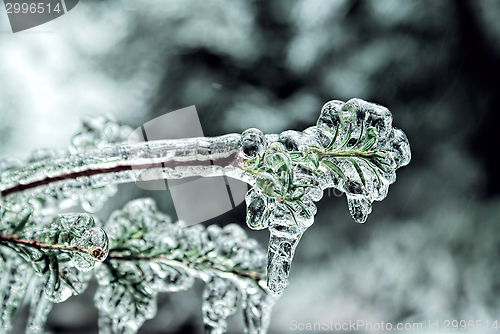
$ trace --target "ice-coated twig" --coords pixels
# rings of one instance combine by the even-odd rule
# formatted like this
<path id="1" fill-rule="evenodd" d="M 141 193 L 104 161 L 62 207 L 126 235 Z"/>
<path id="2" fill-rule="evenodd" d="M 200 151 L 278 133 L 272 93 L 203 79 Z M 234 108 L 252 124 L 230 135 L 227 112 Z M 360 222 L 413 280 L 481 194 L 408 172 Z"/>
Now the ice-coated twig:
<path id="1" fill-rule="evenodd" d="M 285 131 L 280 134 L 264 135 L 259 129 L 250 129 L 241 134 L 232 134 L 219 137 L 153 141 L 131 145 L 119 143 L 75 154 L 53 153 L 51 159 L 43 159 L 27 165 L 7 168 L 0 176 L 0 188 L 3 208 L 10 213 L 1 218 L 19 222 L 21 212 L 32 211 L 45 214 L 83 202 L 84 208 L 93 209 L 115 192 L 114 184 L 140 180 L 173 179 L 195 176 L 227 176 L 241 180 L 253 186 L 246 196 L 248 226 L 253 229 L 270 228 L 271 236 L 268 252 L 268 289 L 279 294 L 285 287 L 295 249 L 302 234 L 313 223 L 316 210 L 314 203 L 321 199 L 324 189 L 335 188 L 346 194 L 349 210 L 355 222 L 364 223 L 371 211 L 371 203 L 386 198 L 389 185 L 395 181 L 395 170 L 409 163 L 411 156 L 408 140 L 402 131 L 392 127 L 392 115 L 386 107 L 358 99 L 352 99 L 346 102 L 332 100 L 324 105 L 316 125 L 303 131 Z"/>
<path id="2" fill-rule="evenodd" d="M 15 207 L 15 203 L 30 203 L 42 214 L 51 214 L 57 209 L 67 208 L 75 205 L 81 200 L 87 201 L 104 200 L 115 192 L 106 190 L 112 185 L 143 180 L 164 179 L 175 179 L 196 176 L 217 176 L 224 175 L 245 180 L 245 173 L 240 165 L 241 161 L 238 155 L 241 140 L 240 135 L 228 135 L 214 138 L 195 138 L 179 140 L 169 140 L 153 141 L 131 145 L 120 143 L 112 144 L 104 148 L 71 155 L 65 154 L 55 158 L 38 161 L 19 168 L 9 169 L 0 174 L 0 191 L 6 208 Z"/>

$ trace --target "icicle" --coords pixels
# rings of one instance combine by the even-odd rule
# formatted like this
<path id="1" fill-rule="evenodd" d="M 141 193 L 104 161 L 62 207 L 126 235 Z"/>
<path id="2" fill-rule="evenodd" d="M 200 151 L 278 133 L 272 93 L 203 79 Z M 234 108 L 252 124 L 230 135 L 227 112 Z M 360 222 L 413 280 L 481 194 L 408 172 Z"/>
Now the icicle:
<path id="1" fill-rule="evenodd" d="M 32 297 L 30 301 L 30 311 L 26 330 L 26 334 L 44 334 L 44 327 L 49 313 L 53 305 L 47 297 L 45 293 L 45 289 L 42 278 L 38 277 L 35 280 L 35 288 L 33 292 Z"/>
<path id="2" fill-rule="evenodd" d="M 269 274 L 268 283 L 271 290 L 279 294 L 286 285 L 293 253 L 302 233 L 312 224 L 317 210 L 313 203 L 320 200 L 324 189 L 333 187 L 346 194 L 351 217 L 358 223 L 364 223 L 371 211 L 371 203 L 386 198 L 389 186 L 396 180 L 396 169 L 409 163 L 411 156 L 408 140 L 402 131 L 392 127 L 392 115 L 386 107 L 358 99 L 352 99 L 346 102 L 334 100 L 324 104 L 316 125 L 303 131 L 285 131 L 280 134 L 264 135 L 259 129 L 250 129 L 241 134 L 233 134 L 212 138 L 199 138 L 151 141 L 132 145 L 113 143 L 123 138 L 121 129 L 111 118 L 87 119 L 81 132 L 72 140 L 71 154 L 57 151 L 37 152 L 29 165 L 22 166 L 16 161 L 0 161 L 0 186 L 3 214 L 1 227 L 14 226 L 28 212 L 43 215 L 81 203 L 89 211 L 97 210 L 104 201 L 115 192 L 114 185 L 139 179 L 180 178 L 195 176 L 227 176 L 241 180 L 253 186 L 245 198 L 247 206 L 247 225 L 253 229 L 270 228 L 271 240 L 268 253 Z M 193 238 L 199 230 L 185 229 L 187 244 Z"/>

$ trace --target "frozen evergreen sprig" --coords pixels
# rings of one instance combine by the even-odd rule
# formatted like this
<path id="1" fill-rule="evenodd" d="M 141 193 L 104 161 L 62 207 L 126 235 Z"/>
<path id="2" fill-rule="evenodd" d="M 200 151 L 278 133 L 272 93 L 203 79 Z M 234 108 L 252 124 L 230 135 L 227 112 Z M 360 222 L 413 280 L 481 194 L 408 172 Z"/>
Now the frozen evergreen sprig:
<path id="1" fill-rule="evenodd" d="M 261 296 L 258 304 L 246 302 L 243 306 L 247 331 L 251 333 L 264 333 L 267 327 L 270 311 L 275 299 L 267 290 L 265 284 L 265 253 L 256 241 L 248 238 L 243 230 L 238 225 L 230 224 L 221 228 L 215 225 L 205 228 L 199 224 L 183 228 L 180 222 L 173 224 L 168 216 L 158 211 L 154 202 L 149 199 L 131 201 L 121 210 L 113 213 L 105 227 L 111 242 L 110 254 L 102 266 L 97 269 L 99 287 L 95 297 L 96 305 L 100 312 L 100 325 L 105 333 L 134 333 L 144 321 L 153 317 L 156 312 L 156 294 L 160 292 L 173 292 L 188 289 L 197 277 L 206 283 L 203 308 L 205 326 L 210 333 L 223 333 L 226 329 L 226 318 L 235 312 L 239 304 L 256 294 Z M 257 328 L 251 324 L 261 323 Z"/>
<path id="2" fill-rule="evenodd" d="M 386 197 L 389 185 L 396 180 L 395 170 L 409 163 L 411 155 L 408 140 L 402 131 L 392 127 L 392 116 L 387 108 L 358 99 L 352 99 L 344 103 L 340 101 L 330 101 L 324 105 L 316 125 L 303 131 L 285 131 L 278 135 L 264 135 L 259 129 L 249 129 L 242 134 L 242 150 L 244 169 L 255 178 L 254 187 L 246 194 L 247 212 L 246 223 L 252 229 L 269 228 L 271 235 L 268 252 L 268 286 L 274 293 L 281 293 L 286 286 L 291 263 L 297 244 L 305 230 L 313 224 L 316 210 L 314 203 L 320 200 L 325 188 L 335 188 L 346 194 L 349 210 L 354 220 L 359 223 L 364 223 L 371 211 L 371 203 L 375 200 L 381 200 Z"/>
<path id="3" fill-rule="evenodd" d="M 389 185 L 395 181 L 395 170 L 409 163 L 411 157 L 408 140 L 402 131 L 392 127 L 392 116 L 387 108 L 358 99 L 352 99 L 345 103 L 341 101 L 330 101 L 324 105 L 316 126 L 309 128 L 302 132 L 294 131 L 286 131 L 278 135 L 265 135 L 257 129 L 249 129 L 243 133 L 244 169 L 256 178 L 256 189 L 269 201 L 278 203 L 278 209 L 291 216 L 293 222 L 297 223 L 296 214 L 301 215 L 302 226 L 308 227 L 313 213 L 306 206 L 308 198 L 316 202 L 323 189 L 333 187 L 347 194 L 351 213 L 354 220 L 363 224 L 371 210 L 371 201 L 384 199 Z M 258 229 L 267 226 L 268 220 L 247 216 L 247 222 L 250 227 Z M 363 207 L 352 206 L 353 198 L 361 198 L 369 203 Z"/>
<path id="4" fill-rule="evenodd" d="M 386 107 L 358 99 L 346 101 L 330 101 L 324 105 L 316 125 L 301 132 L 293 131 L 265 135 L 258 129 L 218 137 L 152 141 L 132 144 L 122 143 L 132 129 L 117 124 L 111 117 L 86 119 L 80 133 L 74 137 L 69 150 L 36 150 L 26 164 L 14 159 L 0 160 L 1 243 L 34 264 L 33 269 L 37 274 L 46 275 L 45 284 L 55 293 L 59 284 L 55 274 L 59 267 L 90 269 L 96 260 L 105 262 L 97 268 L 106 288 L 115 287 L 121 296 L 135 307 L 132 318 L 127 308 L 121 309 L 131 321 L 111 316 L 100 318 L 101 326 L 111 332 L 136 330 L 144 320 L 155 315 L 155 295 L 163 290 L 188 288 L 191 277 L 198 277 L 207 282 L 204 309 L 206 327 L 216 333 L 224 330 L 226 317 L 233 312 L 236 301 L 251 305 L 245 311 L 250 332 L 265 331 L 269 312 L 261 312 L 259 308 L 272 304 L 273 297 L 266 293 L 280 294 L 286 286 L 295 250 L 302 235 L 313 223 L 316 210 L 314 203 L 321 200 L 325 188 L 335 188 L 346 194 L 349 210 L 355 222 L 364 223 L 371 211 L 371 203 L 387 197 L 388 188 L 396 179 L 395 170 L 409 163 L 411 156 L 408 140 L 402 131 L 392 127 L 392 115 Z M 40 230 L 56 211 L 81 203 L 87 212 L 97 211 L 116 190 L 116 184 L 143 180 L 187 178 L 194 176 L 228 176 L 249 183 L 252 187 L 246 195 L 247 213 L 246 222 L 251 229 L 270 229 L 266 271 L 248 268 L 228 255 L 218 255 L 217 250 L 203 245 L 213 244 L 181 233 L 204 234 L 198 227 L 176 228 L 167 224 L 161 227 L 171 231 L 183 231 L 176 237 L 186 240 L 177 246 L 170 242 L 167 233 L 159 233 L 138 221 L 123 230 L 119 222 L 110 232 L 112 251 L 107 258 L 103 247 L 88 247 L 75 241 L 83 235 Z M 176 284 L 156 286 L 158 277 L 175 277 Z M 214 298 L 221 305 L 233 305 L 223 309 L 211 308 L 208 300 Z M 143 211 L 154 213 L 156 209 L 143 203 Z M 90 227 L 95 235 L 100 228 Z M 25 230 L 34 233 L 19 236 Z M 78 293 L 81 289 L 74 288 L 71 293 Z M 214 295 L 219 290 L 220 302 Z M 101 312 L 106 315 L 107 309 L 102 307 Z M 46 314 L 39 309 L 35 314 Z M 66 292 L 59 300 L 69 296 Z M 161 240 L 153 239 L 160 234 Z M 57 299 L 49 292 L 48 297 Z"/>
<path id="5" fill-rule="evenodd" d="M 121 210 L 115 211 L 103 228 L 95 227 L 95 220 L 87 214 L 79 215 L 67 214 L 34 222 L 29 219 L 15 234 L 0 235 L 0 247 L 3 288 L 10 282 L 15 282 L 9 289 L 3 290 L 4 300 L 1 311 L 4 333 L 10 332 L 15 312 L 23 298 L 29 281 L 34 279 L 35 283 L 27 329 L 27 333 L 43 333 L 43 326 L 53 303 L 62 302 L 71 296 L 83 292 L 92 275 L 90 271 L 96 262 L 103 262 L 94 269 L 99 284 L 94 303 L 99 310 L 99 321 L 100 333 L 136 333 L 145 320 L 153 318 L 156 313 L 156 295 L 161 292 L 174 292 L 189 289 L 197 278 L 206 282 L 203 310 L 206 333 L 225 333 L 227 325 L 226 319 L 242 305 L 247 333 L 265 333 L 269 323 L 271 309 L 277 298 L 267 290 L 265 283 L 265 253 L 256 241 L 248 238 L 243 230 L 233 223 L 221 228 L 214 225 L 205 228 L 199 225 L 184 228 L 180 222 L 173 224 L 168 216 L 158 211 L 152 199 L 141 199 L 130 202 Z M 84 256 L 95 254 L 94 249 L 101 249 L 105 255 L 94 258 L 91 265 Z M 102 234 L 89 237 L 88 232 L 97 230 Z"/>

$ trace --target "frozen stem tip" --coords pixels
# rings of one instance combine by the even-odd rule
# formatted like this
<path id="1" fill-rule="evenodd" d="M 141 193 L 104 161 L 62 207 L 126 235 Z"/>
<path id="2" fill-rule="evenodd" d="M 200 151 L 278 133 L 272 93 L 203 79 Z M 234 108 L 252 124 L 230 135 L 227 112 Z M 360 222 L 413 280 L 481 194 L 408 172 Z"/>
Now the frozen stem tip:
<path id="1" fill-rule="evenodd" d="M 109 241 L 106 233 L 101 227 L 94 227 L 85 231 L 77 241 L 76 246 L 86 251 L 86 253 L 75 252 L 73 255 L 73 261 L 76 267 L 80 270 L 86 271 L 90 270 L 95 266 L 96 262 L 103 262 L 107 258 L 109 251 Z"/>
<path id="2" fill-rule="evenodd" d="M 392 126 L 392 114 L 388 109 L 380 105 L 355 98 L 346 102 L 335 100 L 327 102 L 323 107 L 316 125 L 303 131 L 285 131 L 278 135 L 265 135 L 257 129 L 250 129 L 244 132 L 242 138 L 242 153 L 245 171 L 253 177 L 252 187 L 246 196 L 247 212 L 246 224 L 253 229 L 269 228 L 271 233 L 268 252 L 268 288 L 275 293 L 280 293 L 286 286 L 294 252 L 301 235 L 313 223 L 316 212 L 315 202 L 320 200 L 325 189 L 334 188 L 346 195 L 349 211 L 354 221 L 364 224 L 372 210 L 372 201 L 382 201 L 387 195 L 389 185 L 396 181 L 396 169 L 409 164 L 411 157 L 409 142 L 404 132 Z"/>
<path id="3" fill-rule="evenodd" d="M 101 248 L 95 248 L 97 249 L 93 249 L 91 255 L 96 261 L 100 261 L 100 262 L 104 261 L 107 255 Z"/>

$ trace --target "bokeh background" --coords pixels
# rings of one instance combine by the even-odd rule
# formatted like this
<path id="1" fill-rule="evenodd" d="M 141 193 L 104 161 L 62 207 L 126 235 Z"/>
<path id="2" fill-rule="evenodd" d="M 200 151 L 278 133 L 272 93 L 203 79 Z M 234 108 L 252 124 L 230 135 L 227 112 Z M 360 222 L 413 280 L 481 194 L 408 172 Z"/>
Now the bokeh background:
<path id="1" fill-rule="evenodd" d="M 319 203 L 314 225 L 305 233 L 297 249 L 287 290 L 274 308 L 269 333 L 292 333 L 291 321 L 299 323 L 366 321 L 374 323 L 421 322 L 428 333 L 428 322 L 438 322 L 443 333 L 443 320 L 482 320 L 483 330 L 470 332 L 490 333 L 484 326 L 500 319 L 500 174 L 498 169 L 500 108 L 500 2 L 495 0 L 306 0 L 236 1 L 232 0 L 196 1 L 86 1 L 56 20 L 24 32 L 12 34 L 5 10 L 0 11 L 0 155 L 26 158 L 31 150 L 41 147 L 66 147 L 79 128 L 82 115 L 113 114 L 123 123 L 136 127 L 165 113 L 196 104 L 205 136 L 215 136 L 256 127 L 269 134 L 291 129 L 301 130 L 315 123 L 323 104 L 332 99 L 346 100 L 357 97 L 386 106 L 393 112 L 395 126 L 404 130 L 412 147 L 412 162 L 400 170 L 384 201 L 374 203 L 372 214 L 363 226 L 351 220 L 345 198 L 328 192 Z M 161 296 L 157 317 L 144 325 L 139 333 L 200 333 L 203 329 L 201 307 L 201 281 L 185 292 Z M 53 308 L 46 329 L 53 333 L 97 333 L 97 312 L 91 301 L 96 288 L 93 283 L 85 293 Z M 104 222 L 111 212 L 132 199 L 147 196 L 156 198 L 162 210 L 176 216 L 169 192 L 146 192 L 133 185 L 122 185 L 117 195 L 97 214 Z M 245 208 L 243 203 L 234 210 L 203 224 L 236 222 L 244 227 Z M 242 333 L 242 317 L 239 313 L 229 320 L 229 333 Z M 266 248 L 268 232 L 246 230 Z M 16 332 L 21 333 L 28 305 L 19 314 Z M 361 328 L 356 333 L 375 332 Z"/>

